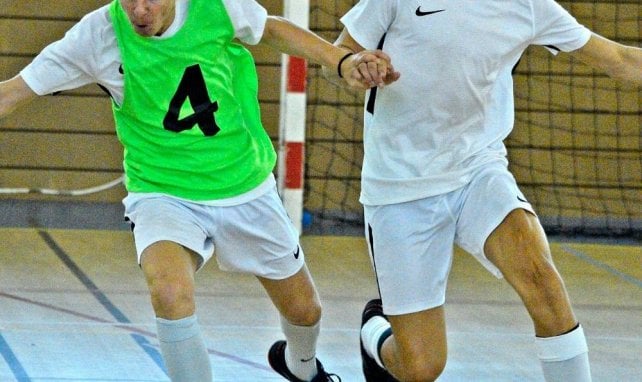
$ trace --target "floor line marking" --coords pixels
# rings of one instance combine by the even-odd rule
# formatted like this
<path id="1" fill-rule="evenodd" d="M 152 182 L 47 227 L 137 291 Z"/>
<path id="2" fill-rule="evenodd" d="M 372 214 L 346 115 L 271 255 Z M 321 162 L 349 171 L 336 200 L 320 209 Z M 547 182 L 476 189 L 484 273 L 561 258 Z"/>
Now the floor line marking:
<path id="1" fill-rule="evenodd" d="M 107 311 L 120 323 L 130 323 L 130 321 L 122 311 L 116 307 L 91 279 L 71 258 L 48 233 L 42 230 L 38 230 L 39 235 L 56 255 L 79 280 Z M 167 374 L 160 352 L 158 350 L 141 342 L 141 338 L 134 335 L 130 334 L 132 338 L 165 374 Z M 143 338 L 143 342 L 147 340 Z"/>
<path id="2" fill-rule="evenodd" d="M 563 245 L 562 248 L 564 251 L 580 259 L 596 267 L 606 271 L 611 274 L 618 277 L 623 280 L 630 283 L 642 288 L 642 281 L 630 275 L 620 271 L 612 267 L 607 264 L 593 258 L 578 250 L 567 245 Z"/>
<path id="3" fill-rule="evenodd" d="M 0 355 L 4 358 L 12 372 L 14 376 L 18 382 L 30 382 L 31 380 L 28 375 L 26 371 L 14 353 L 4 337 L 0 333 Z"/>
<path id="4" fill-rule="evenodd" d="M 0 291 L 0 296 L 33 305 L 78 317 L 94 322 L 113 325 L 113 326 L 131 333 L 145 336 L 151 338 L 157 339 L 156 333 L 146 330 L 134 327 L 133 327 L 131 323 L 119 323 L 108 320 L 69 309 L 60 307 L 50 304 L 37 301 L 23 297 L 7 293 Z M 207 348 L 208 354 L 214 355 L 223 358 L 258 369 L 266 371 L 272 371 L 272 369 L 262 364 L 258 363 L 227 353 L 213 349 Z"/>

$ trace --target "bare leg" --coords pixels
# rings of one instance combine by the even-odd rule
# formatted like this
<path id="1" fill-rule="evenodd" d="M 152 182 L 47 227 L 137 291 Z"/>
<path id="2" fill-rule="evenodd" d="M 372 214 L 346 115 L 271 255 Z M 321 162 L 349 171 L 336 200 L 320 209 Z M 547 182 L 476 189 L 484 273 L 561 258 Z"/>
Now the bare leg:
<path id="1" fill-rule="evenodd" d="M 489 237 L 485 245 L 485 252 L 489 260 L 495 264 L 502 272 L 507 281 L 516 291 L 522 300 L 533 321 L 536 335 L 540 337 L 548 337 L 558 335 L 570 330 L 578 324 L 571 307 L 570 301 L 562 279 L 554 265 L 544 231 L 535 216 L 519 208 L 511 212 Z"/>
<path id="2" fill-rule="evenodd" d="M 158 339 L 169 377 L 175 382 L 212 382 L 212 375 L 210 361 L 195 314 L 194 289 L 194 276 L 199 260 L 197 255 L 175 243 L 167 241 L 161 241 L 152 245 L 145 250 L 142 257 L 141 264 L 150 292 L 152 304 L 157 317 Z"/>
<path id="3" fill-rule="evenodd" d="M 538 349 L 538 355 L 547 381 L 572 382 L 591 382 L 590 367 L 588 357 L 588 349 L 583 331 L 572 310 L 569 298 L 562 279 L 554 265 L 544 231 L 535 216 L 521 209 L 517 209 L 511 212 L 490 236 L 485 244 L 485 254 L 502 272 L 507 281 L 518 293 L 533 321 Z"/>
<path id="4" fill-rule="evenodd" d="M 317 293 L 305 264 L 295 275 L 281 280 L 272 280 L 259 277 L 259 281 L 261 282 L 280 314 L 282 330 L 286 338 L 285 348 L 283 349 L 276 343 L 270 351 L 270 357 L 275 357 L 272 353 L 274 349 L 282 349 L 276 352 L 284 351 L 283 355 L 288 371 L 301 380 L 310 380 L 318 374 L 316 355 L 317 340 L 319 335 L 320 327 L 321 307 Z"/>
<path id="5" fill-rule="evenodd" d="M 281 315 L 294 325 L 307 326 L 315 325 L 320 320 L 321 314 L 321 305 L 312 279 L 305 264 L 297 273 L 290 277 L 280 280 L 274 280 L 258 277 L 265 290 Z"/>
<path id="6" fill-rule="evenodd" d="M 166 319 L 178 319 L 186 317 L 195 313 L 194 290 L 194 276 L 199 259 L 196 254 L 175 243 L 167 241 L 160 241 L 147 248 L 142 254 L 141 265 L 150 291 L 152 305 L 157 316 Z"/>
<path id="7" fill-rule="evenodd" d="M 410 314 L 394 316 L 388 316 L 394 335 L 389 337 L 384 343 L 381 349 L 381 358 L 388 371 L 400 381 L 435 381 L 442 372 L 446 364 L 447 354 L 447 344 L 444 308 L 441 306 L 419 312 Z"/>

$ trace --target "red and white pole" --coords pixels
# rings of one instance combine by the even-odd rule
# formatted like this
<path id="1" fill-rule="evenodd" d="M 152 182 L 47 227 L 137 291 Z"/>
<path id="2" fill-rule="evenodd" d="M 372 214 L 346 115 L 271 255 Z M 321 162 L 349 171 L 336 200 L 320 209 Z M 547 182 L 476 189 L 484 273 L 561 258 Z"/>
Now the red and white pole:
<path id="1" fill-rule="evenodd" d="M 285 208 L 298 231 L 302 233 L 305 148 L 306 108 L 307 104 L 306 93 L 307 63 L 303 58 L 282 55 L 282 73 L 280 107 L 278 184 Z M 309 0 L 284 0 L 284 16 L 297 25 L 304 28 L 308 28 L 309 22 Z"/>

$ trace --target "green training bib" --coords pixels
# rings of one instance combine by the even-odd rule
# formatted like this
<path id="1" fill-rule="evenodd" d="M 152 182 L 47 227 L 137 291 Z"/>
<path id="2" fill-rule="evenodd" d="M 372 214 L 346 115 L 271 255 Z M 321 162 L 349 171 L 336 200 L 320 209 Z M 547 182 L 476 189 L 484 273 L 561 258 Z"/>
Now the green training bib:
<path id="1" fill-rule="evenodd" d="M 234 31 L 230 18 L 221 0 L 191 0 L 185 25 L 173 36 L 165 39 L 142 37 L 135 32 L 118 0 L 113 0 L 109 10 L 122 59 L 124 82 L 124 99 L 122 105 L 112 104 L 117 134 L 124 147 L 124 166 L 126 177 L 126 187 L 129 192 L 159 192 L 195 201 L 212 200 L 237 196 L 254 188 L 263 182 L 273 170 L 276 160 L 276 153 L 269 137 L 262 126 L 258 100 L 258 80 L 254 61 L 249 51 L 233 41 Z"/>

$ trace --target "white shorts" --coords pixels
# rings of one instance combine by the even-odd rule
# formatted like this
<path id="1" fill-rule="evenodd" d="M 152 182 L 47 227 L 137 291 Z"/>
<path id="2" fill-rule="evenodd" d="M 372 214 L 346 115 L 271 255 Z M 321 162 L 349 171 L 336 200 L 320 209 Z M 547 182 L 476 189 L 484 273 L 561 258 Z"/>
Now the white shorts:
<path id="1" fill-rule="evenodd" d="M 126 221 L 130 221 L 134 235 L 139 265 L 142 252 L 153 243 L 160 241 L 173 241 L 197 253 L 202 259 L 199 269 L 215 254 L 220 270 L 248 273 L 270 279 L 283 279 L 293 275 L 300 270 L 304 262 L 304 254 L 299 245 L 299 234 L 286 213 L 275 187 L 270 191 L 248 202 L 232 206 L 210 206 L 186 201 L 159 194 L 129 196 L 124 199 Z"/>
<path id="2" fill-rule="evenodd" d="M 502 277 L 501 273 L 486 257 L 483 249 L 487 238 L 512 210 L 521 208 L 534 214 L 534 210 L 519 189 L 513 176 L 503 163 L 482 168 L 465 187 L 448 193 L 427 198 L 398 204 L 375 206 L 364 206 L 366 232 L 372 264 L 374 269 L 385 313 L 391 315 L 406 314 L 444 305 L 447 282 L 452 263 L 455 244 L 472 255 L 488 270 L 498 278 Z"/>

